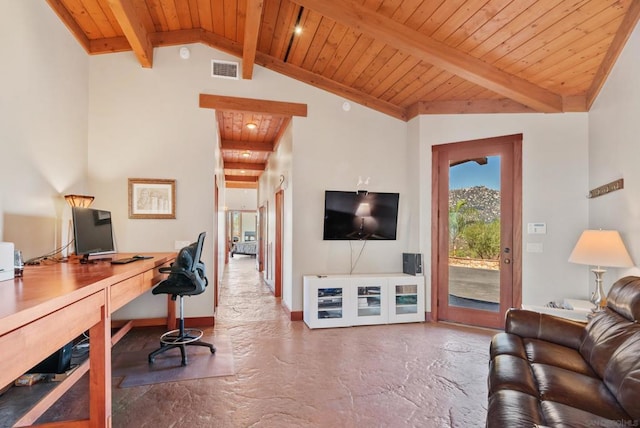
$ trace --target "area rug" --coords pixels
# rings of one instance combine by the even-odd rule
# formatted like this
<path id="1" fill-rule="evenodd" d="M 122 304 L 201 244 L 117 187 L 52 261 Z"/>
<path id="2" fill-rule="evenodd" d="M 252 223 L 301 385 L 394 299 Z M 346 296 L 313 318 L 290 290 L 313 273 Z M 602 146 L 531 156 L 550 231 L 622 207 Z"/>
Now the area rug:
<path id="1" fill-rule="evenodd" d="M 213 344 L 217 348 L 214 355 L 207 347 L 193 346 L 187 346 L 187 366 L 181 366 L 181 355 L 179 349 L 173 349 L 157 356 L 153 364 L 148 364 L 148 356 L 155 348 L 146 349 L 130 352 L 122 352 L 112 355 L 112 377 L 117 378 L 123 377 L 118 387 L 123 388 L 161 383 L 231 375 L 235 374 L 231 342 L 227 336 L 215 336 L 211 337 L 203 337 L 202 340 Z"/>

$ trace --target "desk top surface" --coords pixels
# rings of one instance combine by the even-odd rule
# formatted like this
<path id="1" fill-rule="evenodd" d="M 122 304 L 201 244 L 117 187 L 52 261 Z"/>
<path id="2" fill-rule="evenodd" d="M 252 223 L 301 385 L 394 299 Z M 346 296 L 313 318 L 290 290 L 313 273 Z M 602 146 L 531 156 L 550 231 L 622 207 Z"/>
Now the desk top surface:
<path id="1" fill-rule="evenodd" d="M 24 273 L 22 277 L 0 282 L 0 335 L 12 330 L 17 325 L 38 317 L 100 291 L 106 287 L 153 269 L 170 261 L 175 257 L 175 253 L 144 253 L 154 258 L 142 260 L 127 264 L 112 265 L 109 260 L 98 260 L 93 263 L 83 264 L 76 262 L 61 263 L 33 266 L 25 266 Z M 135 253 L 127 254 L 115 254 L 115 258 L 131 257 Z"/>

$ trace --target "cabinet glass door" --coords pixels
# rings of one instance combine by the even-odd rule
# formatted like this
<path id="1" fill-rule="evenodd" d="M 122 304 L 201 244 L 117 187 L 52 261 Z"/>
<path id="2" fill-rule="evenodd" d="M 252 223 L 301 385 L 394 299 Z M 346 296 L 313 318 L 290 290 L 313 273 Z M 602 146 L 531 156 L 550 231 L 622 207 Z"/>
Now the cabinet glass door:
<path id="1" fill-rule="evenodd" d="M 318 288 L 317 291 L 318 302 L 317 309 L 317 319 L 338 319 L 343 318 L 343 288 Z"/>
<path id="2" fill-rule="evenodd" d="M 425 320 L 425 302 L 424 277 L 420 276 L 411 276 L 407 275 L 402 277 L 390 279 L 389 288 L 390 295 L 389 302 L 389 316 L 390 322 L 420 322 Z"/>
<path id="3" fill-rule="evenodd" d="M 354 325 L 369 325 L 386 323 L 388 320 L 388 299 L 387 280 L 378 278 L 351 278 L 351 290 L 356 299 L 353 299 L 352 308 L 354 316 Z"/>
<path id="4" fill-rule="evenodd" d="M 375 316 L 381 316 L 381 286 L 359 286 L 357 294 L 358 302 L 358 317 Z"/>
<path id="5" fill-rule="evenodd" d="M 411 285 L 395 285 L 395 315 L 414 314 L 418 314 L 418 287 L 416 283 Z"/>

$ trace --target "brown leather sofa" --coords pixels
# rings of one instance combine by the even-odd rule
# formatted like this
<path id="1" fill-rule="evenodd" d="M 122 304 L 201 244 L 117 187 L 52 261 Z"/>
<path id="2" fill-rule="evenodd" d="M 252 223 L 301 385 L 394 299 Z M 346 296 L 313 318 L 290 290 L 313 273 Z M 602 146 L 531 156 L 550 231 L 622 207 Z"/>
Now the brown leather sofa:
<path id="1" fill-rule="evenodd" d="M 513 309 L 507 312 L 505 331 L 495 335 L 491 342 L 488 384 L 488 404 L 486 426 L 500 428 L 545 426 L 552 427 L 640 427 L 640 303 L 640 277 L 629 276 L 618 280 L 609 291 L 606 310 L 594 315 L 587 324 L 535 312 Z"/>

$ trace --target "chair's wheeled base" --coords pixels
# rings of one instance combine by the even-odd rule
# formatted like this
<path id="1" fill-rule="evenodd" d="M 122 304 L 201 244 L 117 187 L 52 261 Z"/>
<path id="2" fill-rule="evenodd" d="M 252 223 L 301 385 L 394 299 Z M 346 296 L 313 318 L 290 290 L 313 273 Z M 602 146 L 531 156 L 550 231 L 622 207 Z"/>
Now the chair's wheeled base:
<path id="1" fill-rule="evenodd" d="M 148 359 L 150 364 L 154 362 L 156 356 L 171 349 L 179 348 L 181 353 L 181 366 L 187 366 L 186 346 L 201 346 L 209 348 L 212 354 L 216 352 L 216 348 L 211 344 L 199 340 L 203 334 L 202 330 L 192 329 L 187 330 L 173 330 L 165 333 L 160 337 L 161 347 L 149 354 Z"/>

